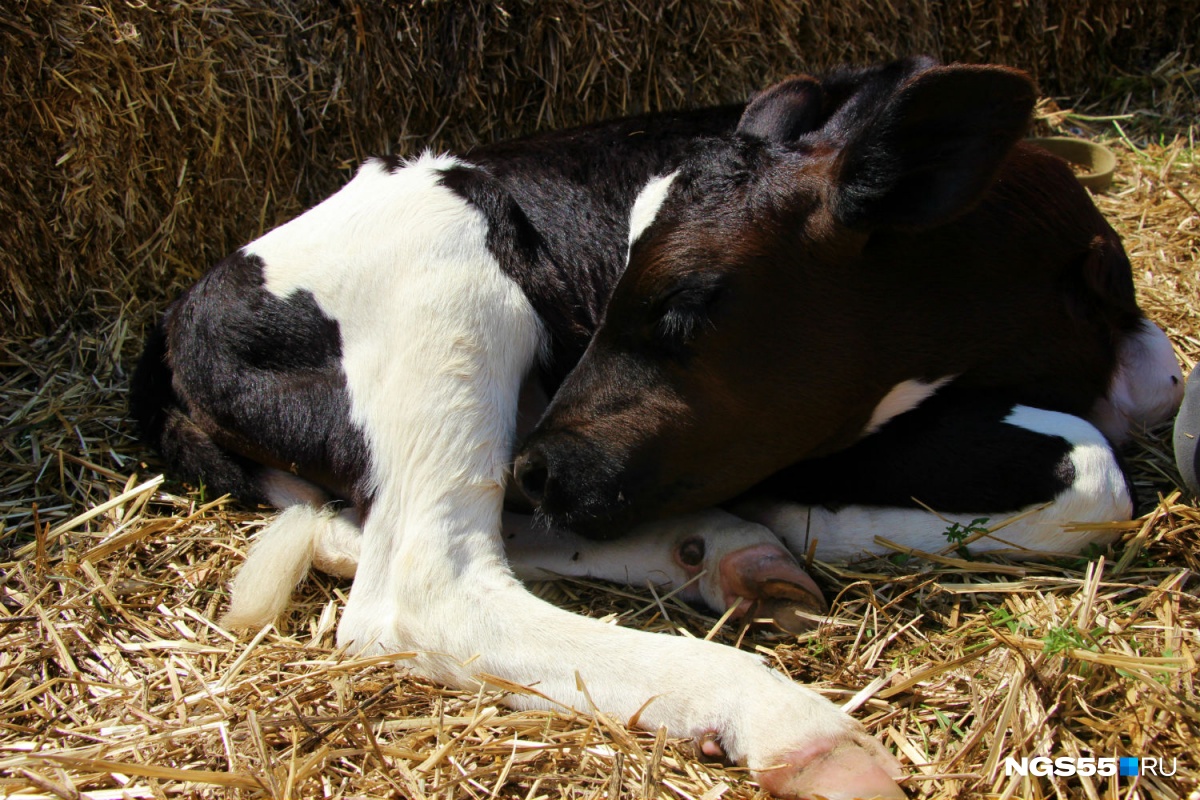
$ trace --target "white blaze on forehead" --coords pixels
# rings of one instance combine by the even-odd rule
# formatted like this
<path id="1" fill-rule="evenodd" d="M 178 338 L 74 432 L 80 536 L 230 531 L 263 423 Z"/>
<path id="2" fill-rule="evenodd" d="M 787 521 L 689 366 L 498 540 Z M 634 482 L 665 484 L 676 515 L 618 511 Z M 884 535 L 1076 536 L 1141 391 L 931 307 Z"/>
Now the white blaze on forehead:
<path id="1" fill-rule="evenodd" d="M 952 375 L 928 383 L 916 380 L 906 380 L 893 387 L 874 409 L 867 425 L 863 432 L 864 436 L 875 432 L 891 419 L 918 406 L 951 380 Z"/>
<path id="2" fill-rule="evenodd" d="M 675 171 L 667 175 L 654 178 L 643 188 L 636 199 L 631 211 L 629 241 L 630 247 L 654 221 L 678 173 Z"/>

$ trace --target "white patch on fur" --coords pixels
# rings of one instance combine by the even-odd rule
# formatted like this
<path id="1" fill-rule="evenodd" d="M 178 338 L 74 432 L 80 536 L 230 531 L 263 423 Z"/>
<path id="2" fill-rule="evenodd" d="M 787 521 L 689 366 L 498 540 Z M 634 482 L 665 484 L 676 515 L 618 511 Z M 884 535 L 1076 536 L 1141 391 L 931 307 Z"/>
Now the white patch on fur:
<path id="1" fill-rule="evenodd" d="M 308 289 L 324 312 L 339 323 L 352 420 L 363 432 L 370 451 L 374 500 L 364 524 L 357 573 L 338 631 L 338 642 L 357 652 L 418 652 L 407 664 L 429 677 L 457 687 L 474 687 L 481 672 L 535 687 L 540 694 L 587 712 L 594 706 L 623 720 L 640 712 L 640 724 L 651 729 L 665 725 L 670 735 L 696 737 L 716 729 L 726 754 L 758 770 L 778 764 L 787 753 L 851 742 L 891 771 L 895 762 L 859 726 L 824 698 L 765 666 L 757 656 L 718 644 L 627 629 L 574 615 L 535 598 L 515 578 L 505 561 L 500 534 L 503 469 L 510 458 L 520 385 L 542 344 L 541 326 L 525 295 L 502 272 L 486 247 L 487 224 L 479 212 L 439 183 L 439 170 L 458 164 L 454 158 L 424 156 L 393 172 L 369 162 L 339 194 L 245 248 L 265 261 L 267 288 L 279 296 Z M 551 705 L 535 695 L 513 695 L 508 702 L 519 708 Z"/>
<path id="2" fill-rule="evenodd" d="M 1122 340 L 1117 352 L 1117 365 L 1107 396 L 1098 401 L 1091 415 L 1093 422 L 1112 440 L 1119 443 L 1126 441 L 1130 433 L 1147 429 L 1170 419 L 1178 409 L 1184 394 L 1183 376 L 1171 343 L 1164 332 L 1153 322 L 1143 319 L 1138 331 Z"/>
<path id="3" fill-rule="evenodd" d="M 876 406 L 862 435 L 866 436 L 877 431 L 888 421 L 897 416 L 915 408 L 935 393 L 952 379 L 952 375 L 928 383 L 917 380 L 906 380 L 894 386 Z"/>
<path id="4" fill-rule="evenodd" d="M 1097 428 L 1081 418 L 1066 414 L 1021 406 L 1017 406 L 1006 419 L 1006 423 L 1040 433 L 1064 438 L 1073 445 L 1070 455 L 1075 479 L 1071 486 L 1056 498 L 1055 503 L 1058 518 L 1068 523 L 1073 522 L 1111 521 L 1129 519 L 1134 509 L 1125 475 L 1117 462 L 1109 442 Z"/>
<path id="5" fill-rule="evenodd" d="M 1004 420 L 1007 424 L 1067 439 L 1073 446 L 1070 457 L 1076 475 L 1073 484 L 1045 507 L 1035 506 L 1001 519 L 985 510 L 966 514 L 935 514 L 919 509 L 855 506 L 833 509 L 760 501 L 742 504 L 732 509 L 738 514 L 766 526 L 780 536 L 793 553 L 805 554 L 814 539 L 816 558 L 829 561 L 848 561 L 870 554 L 885 554 L 893 551 L 876 541 L 877 535 L 903 546 L 927 553 L 953 552 L 944 533 L 953 522 L 965 526 L 980 518 L 988 518 L 986 527 L 998 528 L 992 536 L 982 538 L 969 545 L 972 552 L 1003 552 L 1013 558 L 1047 553 L 1068 555 L 1077 554 L 1091 543 L 1105 544 L 1117 536 L 1110 531 L 1075 529 L 1090 523 L 1129 519 L 1134 508 L 1123 473 L 1102 433 L 1084 419 L 1056 412 L 1019 406 Z"/>
<path id="6" fill-rule="evenodd" d="M 630 218 L 629 246 L 631 246 L 653 222 L 668 194 L 671 186 L 678 175 L 678 171 L 663 176 L 654 178 L 641 190 L 635 201 L 631 211 Z"/>
<path id="7" fill-rule="evenodd" d="M 313 548 L 313 567 L 328 574 L 347 579 L 355 576 L 360 555 L 362 532 L 357 513 L 351 509 L 344 509 L 327 517 L 317 533 Z"/>

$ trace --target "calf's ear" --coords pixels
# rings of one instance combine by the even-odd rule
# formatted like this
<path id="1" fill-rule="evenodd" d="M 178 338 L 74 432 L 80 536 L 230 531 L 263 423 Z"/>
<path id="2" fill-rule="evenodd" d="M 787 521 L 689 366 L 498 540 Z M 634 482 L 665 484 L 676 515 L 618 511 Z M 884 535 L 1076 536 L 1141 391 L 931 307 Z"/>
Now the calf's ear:
<path id="1" fill-rule="evenodd" d="M 1026 131 L 1036 96 L 1034 86 L 1025 73 L 1000 66 L 956 66 L 936 67 L 915 75 L 884 101 L 875 114 L 858 119 L 836 163 L 832 210 L 838 220 L 851 227 L 894 227 L 916 229 L 937 226 L 967 211 L 987 190 L 1012 146 Z"/>
<path id="2" fill-rule="evenodd" d="M 738 124 L 737 133 L 774 142 L 789 142 L 815 129 L 822 119 L 823 94 L 819 81 L 809 76 L 793 76 L 760 92 L 747 106 Z"/>

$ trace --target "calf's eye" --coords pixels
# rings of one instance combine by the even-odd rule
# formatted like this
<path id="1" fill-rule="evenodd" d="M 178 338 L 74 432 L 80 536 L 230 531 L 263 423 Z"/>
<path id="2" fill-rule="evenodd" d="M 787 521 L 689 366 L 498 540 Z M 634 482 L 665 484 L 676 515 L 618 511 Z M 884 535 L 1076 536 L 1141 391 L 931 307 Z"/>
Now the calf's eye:
<path id="1" fill-rule="evenodd" d="M 683 348 L 692 343 L 704 330 L 713 326 L 715 312 L 724 293 L 724 287 L 718 282 L 710 280 L 690 281 L 675 287 L 663 297 L 657 305 L 657 318 L 654 324 L 654 337 L 661 345 L 675 349 Z"/>

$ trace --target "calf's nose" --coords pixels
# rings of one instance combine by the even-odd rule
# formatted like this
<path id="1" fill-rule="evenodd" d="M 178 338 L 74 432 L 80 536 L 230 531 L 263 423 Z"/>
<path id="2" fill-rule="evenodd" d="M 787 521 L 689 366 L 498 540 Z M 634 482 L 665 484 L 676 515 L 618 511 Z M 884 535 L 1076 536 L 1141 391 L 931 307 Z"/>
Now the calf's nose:
<path id="1" fill-rule="evenodd" d="M 514 477 L 522 491 L 531 502 L 537 506 L 545 497 L 552 480 L 550 464 L 542 450 L 536 446 L 526 450 L 519 455 L 514 464 Z"/>
<path id="2" fill-rule="evenodd" d="M 562 435 L 539 435 L 535 433 L 515 455 L 512 470 L 512 483 L 515 489 L 524 494 L 546 522 L 563 527 L 590 538 L 610 538 L 621 533 L 620 528 L 613 525 L 613 510 L 619 510 L 624 502 L 622 490 L 604 450 L 591 439 L 573 432 Z"/>

